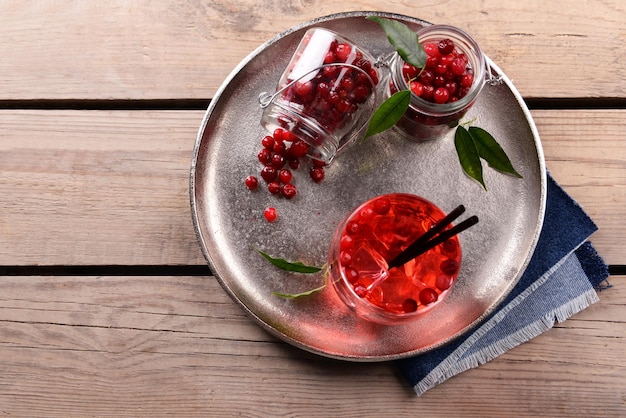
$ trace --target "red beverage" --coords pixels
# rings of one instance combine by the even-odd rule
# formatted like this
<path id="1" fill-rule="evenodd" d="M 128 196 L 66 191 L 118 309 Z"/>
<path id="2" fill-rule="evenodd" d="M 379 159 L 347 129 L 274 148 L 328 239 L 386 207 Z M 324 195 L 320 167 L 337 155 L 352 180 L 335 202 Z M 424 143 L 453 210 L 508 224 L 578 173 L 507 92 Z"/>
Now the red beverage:
<path id="1" fill-rule="evenodd" d="M 333 238 L 329 258 L 331 279 L 341 299 L 360 316 L 375 322 L 389 324 L 415 317 L 431 309 L 443 299 L 457 278 L 461 259 L 461 249 L 457 236 L 451 238 L 400 267 L 388 268 L 388 263 L 446 214 L 430 202 L 417 196 L 408 194 L 387 194 L 372 199 L 357 208 L 340 223 Z"/>

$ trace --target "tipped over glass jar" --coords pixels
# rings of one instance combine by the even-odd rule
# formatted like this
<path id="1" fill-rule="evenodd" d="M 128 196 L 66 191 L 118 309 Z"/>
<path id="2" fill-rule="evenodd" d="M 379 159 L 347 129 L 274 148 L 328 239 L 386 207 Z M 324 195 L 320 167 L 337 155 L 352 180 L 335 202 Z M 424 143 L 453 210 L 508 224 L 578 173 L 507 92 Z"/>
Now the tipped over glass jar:
<path id="1" fill-rule="evenodd" d="M 458 125 L 459 121 L 474 103 L 486 82 L 486 61 L 484 55 L 475 40 L 461 29 L 447 25 L 432 25 L 417 31 L 418 39 L 427 55 L 425 68 L 416 68 L 406 63 L 396 53 L 391 60 L 389 82 L 385 92 L 386 98 L 399 91 L 410 89 L 412 94 L 409 108 L 395 126 L 409 138 L 416 140 L 431 140 L 442 136 Z"/>
<path id="2" fill-rule="evenodd" d="M 307 30 L 278 82 L 277 92 L 271 95 L 264 93 L 260 97 L 261 105 L 264 109 L 261 124 L 270 132 L 277 128 L 289 131 L 309 145 L 307 154 L 312 158 L 330 163 L 338 151 L 364 134 L 364 130 L 376 104 L 376 92 L 381 74 L 376 65 L 377 60 L 365 50 L 341 35 L 323 28 L 316 27 Z"/>

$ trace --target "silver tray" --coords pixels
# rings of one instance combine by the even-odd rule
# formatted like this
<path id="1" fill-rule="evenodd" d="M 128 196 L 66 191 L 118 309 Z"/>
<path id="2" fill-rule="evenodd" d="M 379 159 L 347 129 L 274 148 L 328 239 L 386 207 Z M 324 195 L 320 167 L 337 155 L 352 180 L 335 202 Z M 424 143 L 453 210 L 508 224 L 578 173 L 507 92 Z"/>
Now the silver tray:
<path id="1" fill-rule="evenodd" d="M 517 283 L 533 252 L 542 226 L 546 197 L 545 164 L 539 138 L 531 115 L 510 80 L 487 58 L 493 75 L 504 80 L 499 86 L 487 85 L 464 120 L 475 119 L 474 125 L 487 129 L 496 137 L 524 178 L 520 180 L 485 167 L 486 192 L 462 172 L 454 149 L 453 133 L 436 141 L 417 143 L 403 139 L 392 129 L 344 150 L 326 171 L 326 178 L 318 185 L 309 180 L 307 170 L 301 168 L 294 173 L 298 194 L 294 200 L 276 198 L 264 189 L 250 192 L 242 182 L 248 174 L 258 174 L 260 166 L 256 158 L 264 131 L 260 124 L 261 111 L 258 101 L 260 92 L 273 92 L 278 79 L 304 32 L 311 26 L 320 26 L 339 32 L 377 56 L 392 52 L 384 33 L 376 23 L 366 20 L 366 16 L 375 15 L 399 19 L 416 29 L 429 23 L 410 17 L 387 13 L 353 12 L 332 15 L 307 22 L 278 35 L 262 45 L 241 62 L 224 82 L 211 102 L 197 136 L 190 173 L 190 193 L 193 221 L 199 242 L 210 267 L 228 294 L 266 330 L 297 347 L 329 357 L 355 361 L 383 361 L 419 354 L 446 344 L 476 325 L 497 307 Z M 255 251 L 260 249 L 274 256 L 313 265 L 325 264 L 331 236 L 337 224 L 350 210 L 371 197 L 389 192 L 405 192 L 423 196 L 448 212 L 459 204 L 466 205 L 468 215 L 477 214 L 481 223 L 460 235 L 463 259 L 459 277 L 449 296 L 425 317 L 403 325 L 385 326 L 362 321 L 340 302 L 331 285 L 311 296 L 284 300 L 271 292 L 297 293 L 317 287 L 325 280 L 319 275 L 306 275 L 284 272 L 271 265 Z M 271 225 L 263 218 L 263 209 L 274 206 L 279 214 L 279 220 Z"/>

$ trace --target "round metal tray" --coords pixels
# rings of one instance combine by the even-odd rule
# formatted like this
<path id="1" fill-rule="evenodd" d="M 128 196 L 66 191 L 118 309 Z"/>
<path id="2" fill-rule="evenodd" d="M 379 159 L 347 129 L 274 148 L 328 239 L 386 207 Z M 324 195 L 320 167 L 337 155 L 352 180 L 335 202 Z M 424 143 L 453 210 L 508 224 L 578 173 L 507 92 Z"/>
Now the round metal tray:
<path id="1" fill-rule="evenodd" d="M 250 192 L 242 182 L 248 174 L 258 174 L 260 167 L 256 157 L 264 131 L 260 124 L 261 112 L 258 100 L 260 92 L 274 91 L 278 79 L 304 32 L 312 26 L 321 26 L 339 32 L 377 56 L 389 54 L 392 50 L 381 27 L 364 17 L 374 15 L 399 19 L 416 30 L 429 23 L 410 17 L 386 13 L 351 12 L 332 15 L 307 22 L 278 35 L 262 45 L 239 64 L 225 81 L 210 104 L 198 133 L 191 165 L 190 193 L 193 222 L 201 248 L 212 270 L 228 294 L 264 328 L 285 341 L 309 351 L 334 358 L 357 361 L 378 361 L 395 359 L 425 352 L 449 342 L 474 326 L 497 307 L 515 285 L 530 259 L 542 227 L 546 196 L 546 178 L 543 154 L 535 125 L 519 94 L 507 77 L 487 58 L 494 76 L 502 78 L 502 84 L 486 86 L 474 106 L 464 119 L 487 130 L 496 137 L 524 178 L 519 179 L 485 168 L 486 191 L 462 172 L 455 151 L 452 134 L 435 141 L 419 143 L 406 140 L 392 129 L 344 150 L 327 169 L 324 181 L 318 185 L 309 180 L 307 169 L 296 170 L 294 179 L 300 193 L 292 201 L 271 196 L 264 188 Z M 378 325 L 359 319 L 341 303 L 332 286 L 310 296 L 284 300 L 271 292 L 299 293 L 319 286 L 325 281 L 323 277 L 284 272 L 271 265 L 256 252 L 257 248 L 273 256 L 314 265 L 325 264 L 331 236 L 337 224 L 351 209 L 373 196 L 392 192 L 405 192 L 422 196 L 448 212 L 459 204 L 466 205 L 468 215 L 477 214 L 481 222 L 460 235 L 463 259 L 458 280 L 448 297 L 426 316 L 410 323 L 393 326 Z M 278 209 L 279 221 L 270 224 L 263 218 L 263 210 L 270 205 Z"/>

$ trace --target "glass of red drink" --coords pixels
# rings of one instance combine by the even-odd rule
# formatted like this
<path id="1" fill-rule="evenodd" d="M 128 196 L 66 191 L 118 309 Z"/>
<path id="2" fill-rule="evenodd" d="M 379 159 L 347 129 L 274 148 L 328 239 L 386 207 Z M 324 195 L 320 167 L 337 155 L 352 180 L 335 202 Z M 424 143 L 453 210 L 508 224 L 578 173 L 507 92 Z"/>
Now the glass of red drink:
<path id="1" fill-rule="evenodd" d="M 441 302 L 457 279 L 461 260 L 461 247 L 456 235 L 401 266 L 388 269 L 388 263 L 396 256 L 446 215 L 429 200 L 410 194 L 395 193 L 378 196 L 364 203 L 351 212 L 338 226 L 333 237 L 329 253 L 329 277 L 341 299 L 359 316 L 370 321 L 385 324 L 395 324 L 418 317 L 429 311 Z"/>

